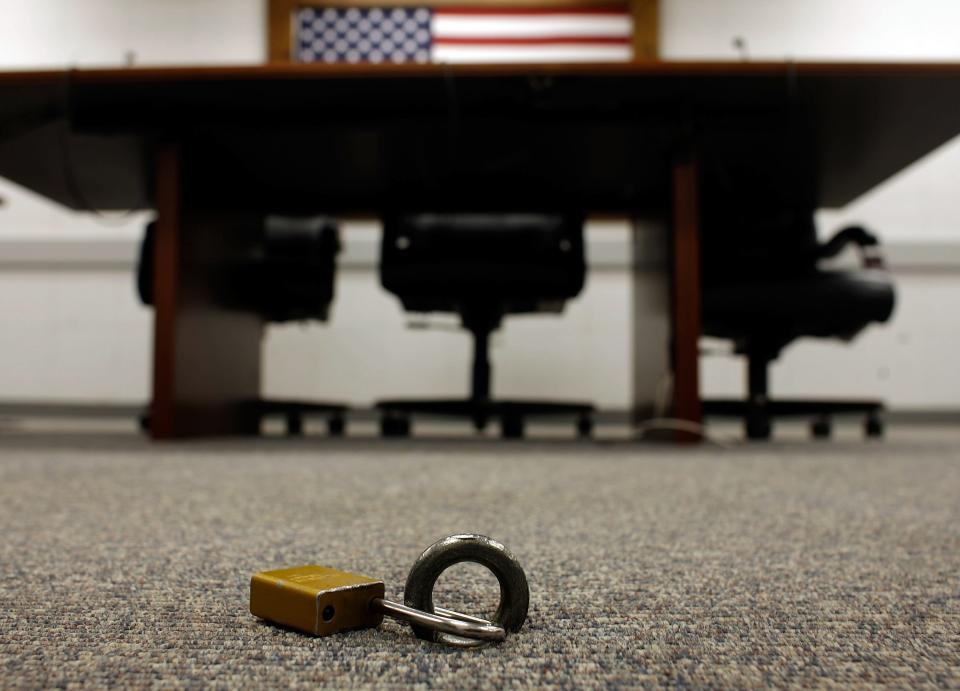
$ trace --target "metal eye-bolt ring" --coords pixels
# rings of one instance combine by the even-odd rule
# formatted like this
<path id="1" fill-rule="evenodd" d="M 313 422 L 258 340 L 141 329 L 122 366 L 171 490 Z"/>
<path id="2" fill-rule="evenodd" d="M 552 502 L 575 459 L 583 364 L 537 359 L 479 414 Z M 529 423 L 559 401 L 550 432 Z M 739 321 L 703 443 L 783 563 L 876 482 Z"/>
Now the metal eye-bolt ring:
<path id="1" fill-rule="evenodd" d="M 435 543 L 425 550 L 413 565 L 405 584 L 404 601 L 407 606 L 428 612 L 434 613 L 433 592 L 437 580 L 444 571 L 457 563 L 474 562 L 486 567 L 496 576 L 500 586 L 500 602 L 491 622 L 502 627 L 509 632 L 518 632 L 526 619 L 529 605 L 529 590 L 525 573 L 516 558 L 504 545 L 485 536 L 468 534 L 449 536 Z M 465 647 L 483 645 L 484 641 L 469 641 L 432 630 L 428 628 L 411 624 L 412 629 L 418 638 Z"/>

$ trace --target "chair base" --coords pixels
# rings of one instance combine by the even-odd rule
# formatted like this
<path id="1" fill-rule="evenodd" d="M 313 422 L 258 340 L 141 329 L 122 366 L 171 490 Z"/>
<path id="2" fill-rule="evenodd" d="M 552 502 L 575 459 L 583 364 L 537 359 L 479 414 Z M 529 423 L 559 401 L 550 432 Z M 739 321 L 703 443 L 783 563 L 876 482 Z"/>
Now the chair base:
<path id="1" fill-rule="evenodd" d="M 381 411 L 381 432 L 384 437 L 408 437 L 411 431 L 410 417 L 417 414 L 471 419 L 477 431 L 482 431 L 491 420 L 499 419 L 503 438 L 523 438 L 526 417 L 568 416 L 576 418 L 577 435 L 585 439 L 592 435 L 594 406 L 584 403 L 536 401 L 518 401 L 506 400 L 478 401 L 467 399 L 427 399 L 423 400 L 391 400 L 378 402 L 375 407 Z"/>
<path id="2" fill-rule="evenodd" d="M 828 439 L 832 433 L 832 417 L 842 415 L 864 415 L 864 435 L 869 438 L 883 437 L 884 427 L 882 416 L 885 407 L 882 402 L 874 400 L 767 400 L 761 404 L 739 399 L 706 400 L 702 403 L 705 416 L 743 418 L 746 435 L 751 440 L 770 439 L 774 418 L 811 417 L 811 434 L 815 439 Z"/>
<path id="3" fill-rule="evenodd" d="M 246 402 L 246 409 L 256 420 L 258 425 L 265 417 L 284 416 L 286 423 L 287 436 L 303 436 L 303 418 L 308 415 L 326 415 L 328 434 L 332 437 L 342 437 L 346 432 L 346 414 L 348 407 L 342 404 L 280 400 L 258 400 Z M 141 429 L 144 433 L 149 433 L 151 422 L 149 408 L 140 414 L 138 421 Z"/>
<path id="4" fill-rule="evenodd" d="M 303 418 L 308 415 L 326 415 L 328 435 L 332 437 L 340 437 L 346 433 L 346 414 L 348 407 L 341 404 L 322 402 L 310 402 L 290 400 L 259 400 L 250 403 L 260 420 L 268 417 L 281 416 L 285 417 L 287 436 L 303 436 Z"/>

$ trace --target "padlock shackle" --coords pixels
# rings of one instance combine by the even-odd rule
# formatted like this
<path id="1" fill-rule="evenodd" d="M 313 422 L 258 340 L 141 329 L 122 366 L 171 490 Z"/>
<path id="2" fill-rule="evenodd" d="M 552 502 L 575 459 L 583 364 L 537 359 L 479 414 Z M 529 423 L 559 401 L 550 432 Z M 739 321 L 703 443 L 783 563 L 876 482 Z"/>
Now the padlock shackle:
<path id="1" fill-rule="evenodd" d="M 439 632 L 477 641 L 504 641 L 507 635 L 505 629 L 486 620 L 442 608 L 436 608 L 434 614 L 380 598 L 374 598 L 370 603 L 371 611 Z"/>

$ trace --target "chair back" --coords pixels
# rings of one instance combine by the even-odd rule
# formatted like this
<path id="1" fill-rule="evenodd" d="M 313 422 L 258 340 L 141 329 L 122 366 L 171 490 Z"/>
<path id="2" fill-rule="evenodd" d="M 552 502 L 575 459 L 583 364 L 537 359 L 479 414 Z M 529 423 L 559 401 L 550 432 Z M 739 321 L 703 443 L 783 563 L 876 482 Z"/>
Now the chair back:
<path id="1" fill-rule="evenodd" d="M 407 311 L 424 312 L 440 311 L 458 313 L 481 312 L 499 315 L 530 312 L 560 312 L 566 301 L 578 295 L 584 286 L 586 271 L 582 218 L 566 215 L 504 214 L 422 214 L 390 217 L 385 220 L 381 258 L 381 282 L 385 289 L 397 295 Z"/>

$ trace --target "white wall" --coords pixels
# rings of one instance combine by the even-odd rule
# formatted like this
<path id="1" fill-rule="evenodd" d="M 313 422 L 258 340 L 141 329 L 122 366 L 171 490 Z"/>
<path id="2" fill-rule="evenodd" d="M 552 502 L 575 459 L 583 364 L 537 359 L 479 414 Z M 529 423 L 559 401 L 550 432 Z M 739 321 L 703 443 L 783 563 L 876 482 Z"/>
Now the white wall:
<path id="1" fill-rule="evenodd" d="M 142 402 L 148 398 L 150 374 L 150 343 L 151 315 L 138 304 L 129 270 L 104 269 L 80 270 L 53 267 L 46 269 L 0 268 L 0 313 L 3 323 L 0 333 L 0 401 L 59 401 Z"/>
<path id="2" fill-rule="evenodd" d="M 960 42 L 956 29 L 960 24 L 960 3 L 955 0 L 662 0 L 661 48 L 664 59 L 740 59 L 732 40 L 743 37 L 751 60 L 785 60 L 960 61 Z M 822 232 L 849 221 L 860 221 L 878 229 L 887 240 L 919 242 L 943 241 L 960 242 L 960 206 L 954 202 L 956 181 L 960 175 L 960 140 L 954 140 L 863 196 L 840 211 L 821 212 Z"/>
<path id="3" fill-rule="evenodd" d="M 136 298 L 132 274 L 133 253 L 111 250 L 109 263 L 98 262 L 94 255 L 71 266 L 38 256 L 34 245 L 17 244 L 21 259 L 5 264 L 0 257 L 0 354 L 0 401 L 29 400 L 140 402 L 149 397 L 152 312 L 141 306 Z M 380 397 L 413 394 L 464 395 L 469 375 L 470 341 L 462 330 L 411 330 L 397 300 L 379 288 L 375 256 L 368 255 L 374 229 L 349 223 L 342 232 L 345 247 L 337 280 L 337 297 L 329 323 L 321 325 L 294 324 L 271 327 L 265 337 L 264 391 L 267 395 L 319 397 L 366 405 Z M 601 268 L 592 272 L 582 296 L 570 304 L 562 318 L 541 315 L 512 319 L 493 337 L 494 391 L 509 396 L 553 395 L 593 400 L 606 407 L 623 408 L 628 400 L 630 381 L 624 370 L 630 344 L 630 296 L 625 267 Z M 599 228 L 592 235 L 592 247 L 623 246 L 626 229 Z M 441 322 L 457 326 L 449 317 Z"/>
<path id="4" fill-rule="evenodd" d="M 750 59 L 839 60 L 956 60 L 960 52 L 954 28 L 960 21 L 960 4 L 952 0 L 661 0 L 661 55 L 668 59 L 738 59 L 741 53 L 733 46 L 733 37 L 744 38 Z"/>
<path id="5" fill-rule="evenodd" d="M 733 38 L 744 39 L 750 59 L 936 61 L 960 61 L 960 43 L 955 27 L 960 26 L 960 3 L 950 0 L 665 0 L 662 4 L 661 48 L 665 59 L 740 59 Z M 898 308 L 891 325 L 870 330 L 852 346 L 819 342 L 802 342 L 787 350 L 771 374 L 773 391 L 790 396 L 819 391 L 839 395 L 878 395 L 887 397 L 894 406 L 915 408 L 960 406 L 960 368 L 949 366 L 960 343 L 960 318 L 946 306 L 960 302 L 960 272 L 916 267 L 898 274 Z M 887 242 L 909 246 L 915 252 L 927 246 L 931 260 L 947 244 L 960 246 L 960 206 L 955 202 L 956 182 L 960 177 L 960 140 L 952 141 L 840 210 L 823 210 L 817 215 L 822 236 L 852 221 L 877 229 Z M 709 395 L 724 395 L 743 391 L 743 364 L 731 358 L 708 357 L 703 360 L 704 391 Z"/>
<path id="6" fill-rule="evenodd" d="M 100 218 L 66 211 L 0 179 L 0 311 L 0 399 L 139 401 L 147 397 L 150 316 L 134 299 L 129 263 L 146 215 Z M 960 172 L 960 147 L 951 143 L 842 210 L 820 213 L 825 231 L 853 219 L 875 226 L 903 256 L 921 256 L 900 272 L 900 304 L 893 324 L 867 334 L 852 347 L 804 342 L 790 349 L 772 375 L 778 392 L 884 395 L 897 407 L 960 407 L 960 368 L 948 367 L 960 343 L 957 316 L 944 306 L 960 302 L 960 262 L 952 248 L 960 245 L 960 215 L 953 188 Z M 742 35 L 753 59 L 960 59 L 960 42 L 956 37 L 960 3 L 941 0 L 662 0 L 661 46 L 667 58 L 736 58 L 732 38 Z M 131 50 L 138 64 L 254 63 L 265 57 L 264 2 L 251 0 L 0 0 L 0 69 L 123 64 Z M 333 321 L 328 326 L 271 328 L 265 342 L 265 390 L 272 394 L 322 395 L 365 403 L 380 395 L 463 392 L 469 343 L 464 335 L 403 330 L 404 318 L 395 300 L 379 291 L 373 266 L 342 272 Z M 512 319 L 495 343 L 496 388 L 503 394 L 585 396 L 611 408 L 628 405 L 630 388 L 628 313 L 631 303 L 626 265 L 593 272 L 585 295 L 571 305 L 565 319 Z M 710 395 L 741 390 L 742 366 L 730 357 L 704 358 L 704 389 Z M 102 249 L 111 261 L 44 262 L 42 244 L 49 243 L 50 256 L 77 254 L 62 248 L 72 241 L 90 241 L 90 257 Z M 627 255 L 626 233 L 622 229 L 605 236 L 607 254 L 618 241 Z M 26 243 L 32 244 L 30 261 L 4 260 Z M 375 242 L 362 233 L 345 235 L 351 243 Z M 662 352 L 658 337 L 650 348 L 651 357 Z"/>
<path id="7" fill-rule="evenodd" d="M 265 341 L 266 369 L 263 387 L 268 396 L 322 396 L 366 406 L 378 398 L 415 395 L 460 396 L 467 394 L 471 359 L 471 340 L 461 328 L 424 330 L 406 328 L 412 317 L 403 312 L 397 299 L 381 290 L 375 270 L 342 270 L 338 276 L 337 299 L 331 321 L 327 325 L 270 327 Z M 629 290 L 622 271 L 593 271 L 583 294 L 568 305 L 561 319 L 549 314 L 508 319 L 491 341 L 494 394 L 519 397 L 544 396 L 591 400 L 607 408 L 624 408 L 630 394 L 630 381 L 624 369 L 630 347 Z M 458 328 L 455 318 L 438 316 L 436 322 Z"/>
<path id="8" fill-rule="evenodd" d="M 0 0 L 0 64 L 6 69 L 56 68 L 66 66 L 119 66 L 126 63 L 131 52 L 138 65 L 203 64 L 246 64 L 263 60 L 266 52 L 266 2 L 258 0 Z"/>
<path id="9" fill-rule="evenodd" d="M 259 0 L 0 0 L 0 70 L 123 66 L 132 58 L 137 65 L 221 64 L 249 64 L 263 61 L 266 54 L 266 2 Z M 148 214 L 123 215 L 106 218 L 70 212 L 0 178 L 0 238 L 75 239 L 82 237 L 96 240 L 138 237 Z"/>

